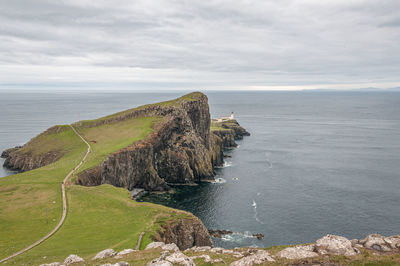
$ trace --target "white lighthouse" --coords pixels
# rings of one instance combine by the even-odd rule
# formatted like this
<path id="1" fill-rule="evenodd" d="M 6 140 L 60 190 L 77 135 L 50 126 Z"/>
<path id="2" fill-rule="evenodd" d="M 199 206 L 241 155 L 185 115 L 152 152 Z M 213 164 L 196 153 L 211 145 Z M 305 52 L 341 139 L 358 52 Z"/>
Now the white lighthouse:
<path id="1" fill-rule="evenodd" d="M 230 120 L 234 120 L 234 112 L 231 112 L 231 114 L 229 118 Z"/>

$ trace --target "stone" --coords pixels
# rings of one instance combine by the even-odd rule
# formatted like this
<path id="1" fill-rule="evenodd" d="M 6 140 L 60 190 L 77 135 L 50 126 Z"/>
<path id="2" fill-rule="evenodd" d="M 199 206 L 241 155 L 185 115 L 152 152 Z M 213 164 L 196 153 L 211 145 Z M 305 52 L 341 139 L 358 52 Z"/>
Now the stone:
<path id="1" fill-rule="evenodd" d="M 217 248 L 219 247 L 210 249 L 210 252 L 217 253 L 223 253 L 221 252 L 225 249 L 221 248 Z"/>
<path id="2" fill-rule="evenodd" d="M 393 249 L 400 249 L 400 235 L 393 235 L 395 236 L 385 237 L 384 239 L 387 244 Z"/>
<path id="3" fill-rule="evenodd" d="M 258 250 L 255 254 L 245 257 L 244 257 L 239 260 L 235 261 L 230 264 L 230 266 L 251 266 L 255 264 L 261 264 L 265 262 L 275 262 L 275 261 L 270 255 L 267 251 L 262 250 Z"/>
<path id="4" fill-rule="evenodd" d="M 314 257 L 319 256 L 319 254 L 315 252 L 314 251 L 314 245 L 309 245 L 305 246 L 301 246 L 289 247 L 282 250 L 275 255 L 279 257 L 281 258 L 292 259 L 300 259 Z"/>
<path id="5" fill-rule="evenodd" d="M 342 255 L 349 256 L 356 255 L 356 252 L 352 246 L 352 243 L 346 238 L 341 236 L 331 235 L 327 235 L 322 238 L 317 240 L 315 246 L 315 250 L 321 255 Z"/>
<path id="6" fill-rule="evenodd" d="M 199 252 L 203 252 L 211 250 L 211 247 L 209 246 L 205 246 L 197 247 L 199 246 L 195 246 L 191 248 L 186 250 L 187 251 L 192 250 L 190 251 Z"/>
<path id="7" fill-rule="evenodd" d="M 181 252 L 179 251 L 178 251 L 166 257 L 165 260 L 170 262 L 174 264 L 178 264 L 188 266 L 195 266 L 195 264 L 192 259 L 187 256 Z"/>
<path id="8" fill-rule="evenodd" d="M 145 250 L 152 249 L 161 248 L 165 246 L 165 243 L 163 242 L 153 242 L 149 244 L 148 244 L 145 249 Z"/>
<path id="9" fill-rule="evenodd" d="M 122 262 L 118 262 L 114 264 L 108 263 L 99 265 L 102 266 L 129 266 L 129 263 L 128 263 L 124 261 L 120 261 Z"/>
<path id="10" fill-rule="evenodd" d="M 133 252 L 136 252 L 136 250 L 130 249 L 125 249 L 121 251 L 117 253 L 117 254 L 115 258 L 120 258 L 124 256 L 125 255 L 129 254 Z"/>
<path id="11" fill-rule="evenodd" d="M 395 238 L 387 238 L 381 235 L 377 234 L 370 234 L 364 239 L 359 241 L 364 247 L 369 249 L 373 249 L 380 252 L 388 252 L 392 251 L 393 247 L 397 248 L 395 242 L 394 244 Z M 399 238 L 399 242 L 400 244 L 400 240 Z"/>
<path id="12" fill-rule="evenodd" d="M 179 249 L 175 243 L 170 243 L 172 244 L 166 244 L 163 246 L 162 247 L 163 250 L 174 251 L 179 251 Z"/>
<path id="13" fill-rule="evenodd" d="M 97 253 L 95 257 L 93 257 L 93 260 L 100 259 L 102 259 L 115 256 L 116 254 L 116 252 L 112 249 L 107 249 L 102 251 L 98 253 Z"/>
<path id="14" fill-rule="evenodd" d="M 64 264 L 67 265 L 75 263 L 82 262 L 84 261 L 84 259 L 76 255 L 72 254 L 73 255 L 69 255 L 64 261 Z"/>
<path id="15" fill-rule="evenodd" d="M 357 239 L 352 239 L 351 242 L 352 246 L 354 246 L 358 244 L 359 242 L 359 240 Z"/>
<path id="16" fill-rule="evenodd" d="M 173 266 L 173 264 L 171 262 L 163 260 L 156 259 L 154 260 L 153 260 L 150 262 L 145 265 L 147 266 Z"/>
<path id="17" fill-rule="evenodd" d="M 39 265 L 41 266 L 58 266 L 63 265 L 61 263 L 57 262 L 51 262 L 53 263 L 41 264 Z"/>

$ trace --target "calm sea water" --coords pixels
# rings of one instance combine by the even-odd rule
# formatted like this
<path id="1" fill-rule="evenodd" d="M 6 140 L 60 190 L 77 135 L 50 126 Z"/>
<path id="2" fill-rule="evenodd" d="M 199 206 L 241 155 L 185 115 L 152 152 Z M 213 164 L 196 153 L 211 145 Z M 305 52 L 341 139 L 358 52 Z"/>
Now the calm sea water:
<path id="1" fill-rule="evenodd" d="M 222 178 L 224 183 L 203 183 L 194 187 L 178 187 L 175 194 L 151 196 L 144 199 L 192 212 L 200 218 L 209 229 L 228 229 L 238 233 L 223 239 L 215 239 L 215 245 L 224 247 L 249 246 L 263 246 L 311 242 L 328 233 L 341 235 L 351 238 L 360 238 L 374 232 L 386 235 L 400 234 L 400 92 L 239 92 L 231 93 L 213 92 L 208 94 L 212 116 L 228 115 L 233 110 L 237 119 L 252 135 L 239 142 L 240 146 L 226 152 L 233 157 L 226 159 L 226 167 L 217 170 L 217 177 Z M 55 124 L 70 123 L 78 120 L 95 118 L 142 104 L 174 98 L 182 93 L 109 93 L 103 92 L 77 93 L 20 93 L 0 92 L 0 149 L 23 144 L 38 133 Z M 263 233 L 265 237 L 262 241 L 247 236 L 254 233 Z M 0 176 L 8 174 L 2 169 Z"/>

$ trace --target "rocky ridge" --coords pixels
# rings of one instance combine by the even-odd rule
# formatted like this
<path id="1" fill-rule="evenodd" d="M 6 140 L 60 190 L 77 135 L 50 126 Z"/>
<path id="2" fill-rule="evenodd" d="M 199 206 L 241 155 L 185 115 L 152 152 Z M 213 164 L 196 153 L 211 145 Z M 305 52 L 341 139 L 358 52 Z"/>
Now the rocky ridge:
<path id="1" fill-rule="evenodd" d="M 255 248 L 237 248 L 233 249 L 213 248 L 210 246 L 204 246 L 200 247 L 196 246 L 186 249 L 180 249 L 176 244 L 166 244 L 163 242 L 153 242 L 147 245 L 144 251 L 135 251 L 131 249 L 127 252 L 122 252 L 117 253 L 111 249 L 107 249 L 100 252 L 91 259 L 87 258 L 97 265 L 135 265 L 139 262 L 148 266 L 164 265 L 168 266 L 177 265 L 182 265 L 193 266 L 197 264 L 204 265 L 211 265 L 215 264 L 220 265 L 243 266 L 259 264 L 266 265 L 346 265 L 352 263 L 359 265 L 363 265 L 370 262 L 380 265 L 392 261 L 391 265 L 400 262 L 400 235 L 387 237 L 376 234 L 372 234 L 361 240 L 350 240 L 341 236 L 331 235 L 327 235 L 319 239 L 315 243 L 304 245 L 300 245 L 288 247 L 273 247 L 265 249 Z M 50 264 L 41 264 L 44 265 L 67 265 L 72 261 L 76 261 L 78 265 L 85 264 L 82 258 L 76 255 L 69 255 L 63 264 L 57 262 Z M 142 261 L 146 258 L 145 262 Z"/>

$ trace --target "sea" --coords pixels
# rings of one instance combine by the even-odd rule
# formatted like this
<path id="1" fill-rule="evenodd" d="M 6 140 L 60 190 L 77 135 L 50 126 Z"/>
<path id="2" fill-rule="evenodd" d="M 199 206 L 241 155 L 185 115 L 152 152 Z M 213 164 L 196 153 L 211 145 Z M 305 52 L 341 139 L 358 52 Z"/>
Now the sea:
<path id="1" fill-rule="evenodd" d="M 230 248 L 244 246 L 265 247 L 273 245 L 305 243 L 312 242 L 327 234 L 336 234 L 350 238 L 362 238 L 371 233 L 390 235 L 400 234 L 400 92 L 321 91 L 271 92 L 207 92 L 212 117 L 226 116 L 233 112 L 237 121 L 252 134 L 237 142 L 239 147 L 225 150 L 227 157 L 223 167 L 216 169 L 216 183 L 207 182 L 192 186 L 175 187 L 172 194 L 150 194 L 140 199 L 188 211 L 199 217 L 208 229 L 232 230 L 233 234 L 213 239 L 215 246 Z M 85 119 L 92 119 L 144 104 L 172 99 L 187 92 L 67 91 L 22 91 L 0 90 L 0 150 L 24 144 L 39 133 L 56 124 L 66 124 Z M 15 173 L 0 167 L 0 178 Z M 264 237 L 261 241 L 251 235 L 262 233 Z"/>

